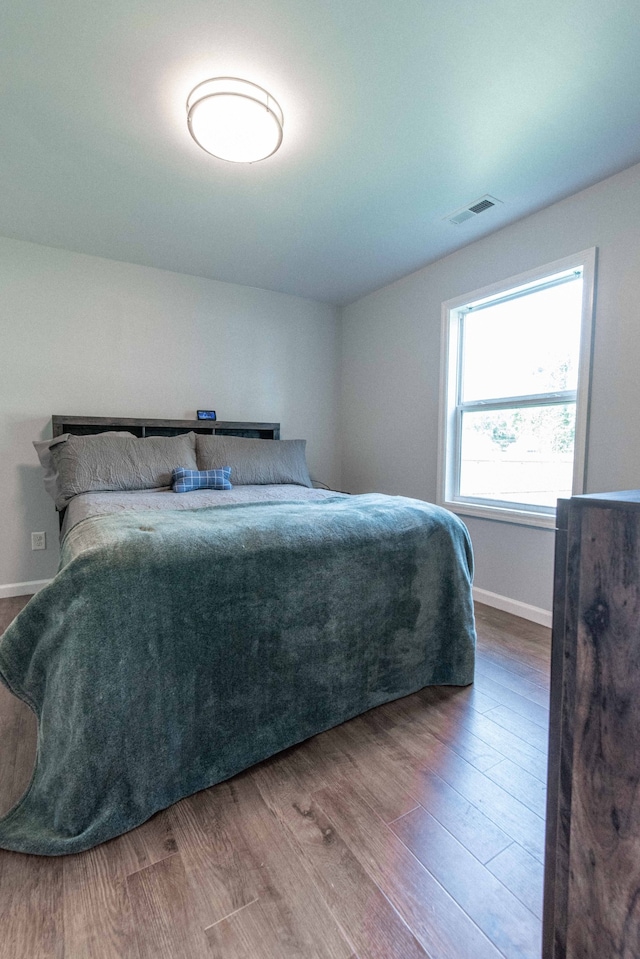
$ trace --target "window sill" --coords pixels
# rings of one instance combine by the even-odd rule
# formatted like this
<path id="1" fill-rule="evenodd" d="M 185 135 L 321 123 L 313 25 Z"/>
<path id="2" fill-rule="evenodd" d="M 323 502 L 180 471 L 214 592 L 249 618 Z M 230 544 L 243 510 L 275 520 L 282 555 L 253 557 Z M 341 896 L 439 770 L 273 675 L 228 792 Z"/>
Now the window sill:
<path id="1" fill-rule="evenodd" d="M 550 513 L 542 513 L 520 509 L 511 509 L 498 506 L 494 507 L 457 501 L 449 501 L 445 500 L 439 505 L 458 515 L 509 523 L 515 525 L 521 525 L 553 530 L 556 528 L 556 513 L 555 509 Z"/>

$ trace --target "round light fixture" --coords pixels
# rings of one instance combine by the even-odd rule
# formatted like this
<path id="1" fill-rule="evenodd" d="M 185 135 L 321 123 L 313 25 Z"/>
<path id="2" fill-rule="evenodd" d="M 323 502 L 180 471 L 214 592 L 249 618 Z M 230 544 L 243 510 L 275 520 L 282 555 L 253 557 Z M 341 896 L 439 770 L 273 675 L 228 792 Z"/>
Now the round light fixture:
<path id="1" fill-rule="evenodd" d="M 281 107 L 265 89 L 249 81 L 231 77 L 218 77 L 201 82 L 189 94 L 186 105 L 188 127 L 193 138 L 203 150 L 218 158 L 229 161 L 250 163 L 267 158 L 277 151 L 282 141 L 284 120 Z"/>

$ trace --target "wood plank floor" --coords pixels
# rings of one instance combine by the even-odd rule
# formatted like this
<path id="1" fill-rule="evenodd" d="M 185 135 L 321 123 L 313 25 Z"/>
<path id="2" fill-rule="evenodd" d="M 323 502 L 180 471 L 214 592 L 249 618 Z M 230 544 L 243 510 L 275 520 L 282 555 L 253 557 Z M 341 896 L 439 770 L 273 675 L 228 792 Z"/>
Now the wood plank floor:
<path id="1" fill-rule="evenodd" d="M 0 852 L 0 959 L 362 959 L 539 959 L 540 954 L 550 630 L 480 605 L 476 610 L 479 639 L 476 683 L 467 689 L 431 688 L 375 710 L 289 750 L 228 781 L 182 801 L 130 833 L 81 855 L 52 859 Z M 0 812 L 6 812 L 27 785 L 34 756 L 36 727 L 29 710 L 0 687 Z M 1 632 L 27 599 L 0 600 Z"/>

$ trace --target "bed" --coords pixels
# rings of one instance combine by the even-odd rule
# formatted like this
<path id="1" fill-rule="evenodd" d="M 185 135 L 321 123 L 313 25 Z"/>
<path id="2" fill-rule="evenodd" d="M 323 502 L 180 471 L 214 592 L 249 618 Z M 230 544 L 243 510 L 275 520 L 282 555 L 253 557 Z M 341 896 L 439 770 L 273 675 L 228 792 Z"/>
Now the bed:
<path id="1" fill-rule="evenodd" d="M 105 419 L 53 417 L 53 441 L 59 467 L 57 492 L 61 492 L 63 455 L 102 444 L 138 454 L 148 437 L 173 437 L 204 453 L 207 472 L 219 471 L 215 456 L 232 457 L 237 478 L 248 480 L 229 489 L 201 489 L 180 493 L 166 487 L 119 489 L 120 476 L 101 460 L 57 501 L 62 517 L 61 563 L 56 577 L 32 599 L 0 639 L 0 681 L 32 708 L 38 719 L 38 748 L 32 781 L 23 798 L 0 822 L 0 848 L 42 855 L 77 853 L 127 831 L 183 797 L 228 778 L 275 753 L 369 709 L 429 685 L 466 685 L 473 680 L 475 635 L 471 594 L 472 553 L 466 528 L 453 514 L 420 500 L 376 494 L 353 495 L 313 487 L 300 457 L 301 441 L 280 441 L 278 424 Z M 107 438 L 124 430 L 134 437 Z"/>

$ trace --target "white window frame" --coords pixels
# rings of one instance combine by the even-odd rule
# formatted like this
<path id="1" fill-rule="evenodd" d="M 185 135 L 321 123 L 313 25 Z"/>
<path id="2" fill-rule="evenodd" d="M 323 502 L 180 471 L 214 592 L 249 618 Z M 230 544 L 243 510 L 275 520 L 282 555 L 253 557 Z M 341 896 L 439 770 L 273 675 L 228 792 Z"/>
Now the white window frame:
<path id="1" fill-rule="evenodd" d="M 459 496 L 460 464 L 461 384 L 460 343 L 463 309 L 502 297 L 509 293 L 527 293 L 527 287 L 534 289 L 544 278 L 581 268 L 583 276 L 582 317 L 577 390 L 555 395 L 555 403 L 565 399 L 576 402 L 576 414 L 572 494 L 584 493 L 586 486 L 587 451 L 596 261 L 596 248 L 591 248 L 489 286 L 446 301 L 442 305 L 442 338 L 440 396 L 441 414 L 439 432 L 437 501 L 441 505 L 458 514 L 546 528 L 555 528 L 555 508 L 531 506 L 498 502 L 493 506 L 489 500 Z M 505 400 L 504 405 L 510 408 L 531 402 L 533 397 L 523 396 Z M 483 404 L 488 409 L 496 409 L 494 401 Z"/>

